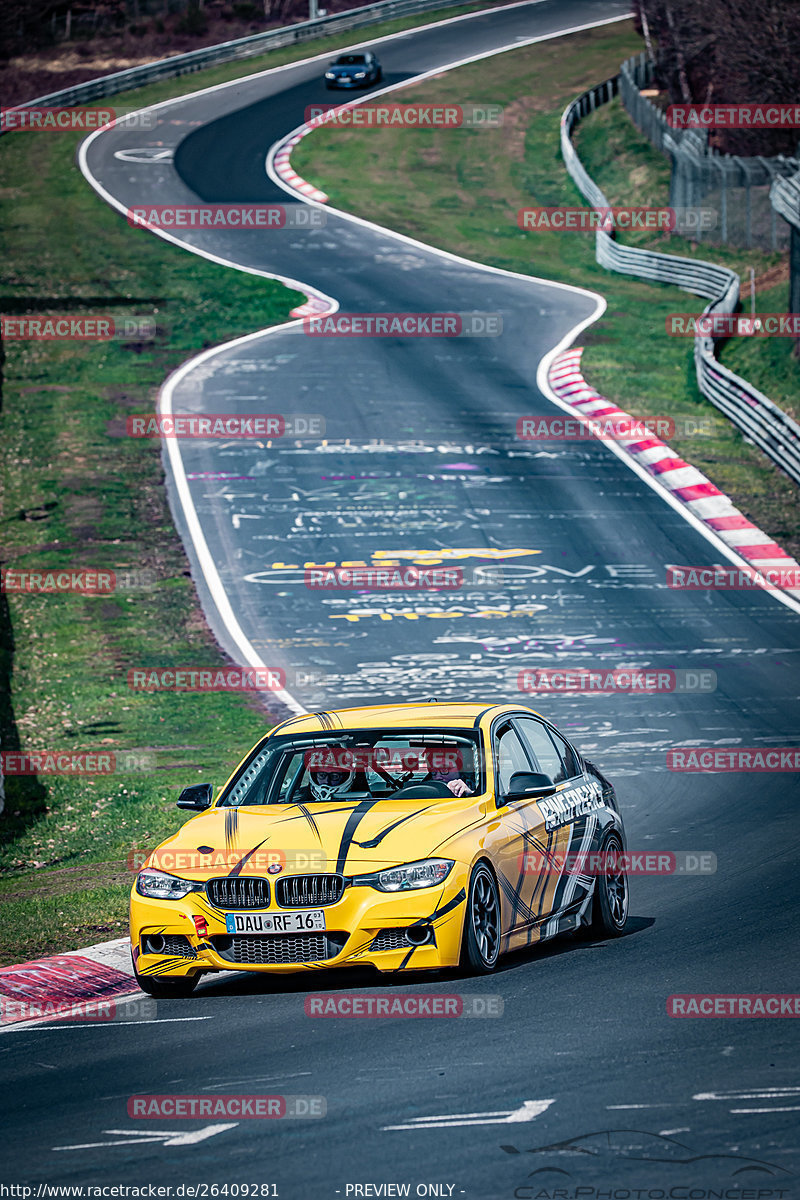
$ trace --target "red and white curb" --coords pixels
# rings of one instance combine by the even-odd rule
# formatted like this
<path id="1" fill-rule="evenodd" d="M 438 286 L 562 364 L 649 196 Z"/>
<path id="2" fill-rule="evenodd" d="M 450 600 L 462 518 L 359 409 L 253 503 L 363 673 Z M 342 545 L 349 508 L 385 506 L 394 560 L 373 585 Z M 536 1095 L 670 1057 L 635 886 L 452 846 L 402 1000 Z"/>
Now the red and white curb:
<path id="1" fill-rule="evenodd" d="M 290 161 L 291 152 L 300 140 L 312 131 L 313 127 L 305 124 L 300 131 L 295 133 L 282 143 L 276 152 L 273 160 L 276 173 L 284 183 L 304 197 L 323 203 L 327 202 L 328 196 L 300 177 L 291 166 Z M 299 318 L 321 315 L 330 312 L 336 311 L 336 306 L 322 296 L 308 293 L 307 302 L 290 311 L 290 317 Z"/>
<path id="2" fill-rule="evenodd" d="M 0 968 L 0 1031 L 63 1020 L 76 1023 L 110 1019 L 125 1020 L 127 1006 L 120 1001 L 143 996 L 133 977 L 129 938 L 124 938 L 23 963 Z M 142 1013 L 131 1013 L 135 1019 L 141 1019 Z"/>
<path id="3" fill-rule="evenodd" d="M 290 159 L 292 151 L 299 141 L 313 130 L 314 126 L 304 125 L 301 129 L 282 143 L 274 156 L 273 160 L 276 172 L 287 185 L 303 196 L 321 203 L 326 203 L 329 198 L 326 194 L 301 178 L 291 166 Z"/>
<path id="4" fill-rule="evenodd" d="M 337 306 L 324 297 L 317 294 L 309 294 L 305 303 L 291 310 L 290 316 L 294 318 L 301 318 L 321 315 L 327 313 L 336 311 Z"/>
<path id="5" fill-rule="evenodd" d="M 669 446 L 653 434 L 646 437 L 621 435 L 614 439 L 627 453 L 738 555 L 756 569 L 775 567 L 800 571 L 800 565 L 770 537 L 745 517 L 725 494 L 697 469 L 678 457 Z M 587 384 L 580 370 L 581 348 L 574 348 L 557 356 L 551 365 L 548 377 L 551 388 L 579 417 L 602 418 L 613 426 L 615 419 L 627 425 L 637 419 L 603 397 Z M 795 599 L 800 598 L 800 589 L 782 589 Z"/>

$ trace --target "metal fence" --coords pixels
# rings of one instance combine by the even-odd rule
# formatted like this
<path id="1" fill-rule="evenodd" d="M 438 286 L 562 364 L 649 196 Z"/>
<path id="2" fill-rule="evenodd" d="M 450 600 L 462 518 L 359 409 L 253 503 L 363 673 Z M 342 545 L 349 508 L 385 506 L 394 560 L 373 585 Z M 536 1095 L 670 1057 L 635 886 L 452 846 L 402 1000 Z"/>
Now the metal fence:
<path id="1" fill-rule="evenodd" d="M 694 340 L 694 357 L 698 386 L 701 392 L 796 482 L 800 484 L 800 426 L 757 389 L 719 363 L 714 356 L 714 338 L 698 336 Z M 596 234 L 596 259 L 602 265 L 617 272 L 669 284 L 711 299 L 711 303 L 703 310 L 704 314 L 733 313 L 738 305 L 740 280 L 734 271 L 711 263 L 625 246 L 616 241 L 613 230 L 609 233 L 599 229 Z M 595 208 L 610 208 L 608 200 L 583 167 L 571 140 L 572 133 L 579 120 L 618 92 L 621 76 L 586 91 L 568 106 L 561 118 L 561 151 L 568 172 L 587 201 Z M 798 184 L 798 220 L 800 216 L 800 188 Z"/>
<path id="2" fill-rule="evenodd" d="M 772 185 L 770 195 L 772 207 L 789 225 L 791 231 L 790 242 L 790 281 L 789 312 L 796 314 L 800 313 L 800 174 L 790 179 L 778 179 Z"/>
<path id="3" fill-rule="evenodd" d="M 697 230 L 696 239 L 781 251 L 789 245 L 789 230 L 783 222 L 779 222 L 770 201 L 770 188 L 777 179 L 795 174 L 800 168 L 799 159 L 782 155 L 771 157 L 749 157 L 721 154 L 708 145 L 707 131 L 680 131 L 669 126 L 666 114 L 640 91 L 652 85 L 654 68 L 644 52 L 625 61 L 620 68 L 619 91 L 622 102 L 634 123 L 653 145 L 673 161 L 669 204 L 674 207 L 710 207 L 718 212 L 717 227 L 709 231 Z"/>
<path id="4" fill-rule="evenodd" d="M 132 89 L 197 71 L 210 66 L 250 58 L 281 47 L 290 46 L 344 31 L 360 29 L 376 23 L 425 12 L 441 10 L 463 4 L 465 0 L 379 0 L 379 2 L 345 12 L 287 26 L 193 51 L 111 74 L 22 103 L 18 107 L 59 104 L 68 106 L 89 103 Z"/>

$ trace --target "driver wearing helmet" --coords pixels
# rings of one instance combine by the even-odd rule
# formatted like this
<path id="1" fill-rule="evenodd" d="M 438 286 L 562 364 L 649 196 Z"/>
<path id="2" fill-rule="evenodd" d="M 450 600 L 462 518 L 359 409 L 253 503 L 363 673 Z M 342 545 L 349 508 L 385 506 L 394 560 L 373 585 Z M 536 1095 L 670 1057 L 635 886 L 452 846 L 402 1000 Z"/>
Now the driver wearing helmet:
<path id="1" fill-rule="evenodd" d="M 338 747 L 331 751 L 313 752 L 306 759 L 307 773 L 307 783 L 299 788 L 297 799 L 300 803 L 334 801 L 338 799 L 345 799 L 352 790 L 356 772 L 356 766 L 350 755 L 342 755 Z"/>
<path id="2" fill-rule="evenodd" d="M 337 799 L 343 799 L 351 789 L 355 773 L 354 766 L 349 769 L 341 768 L 331 770 L 317 769 L 312 767 L 309 771 L 309 789 L 314 800 L 319 801 L 329 801 Z"/>

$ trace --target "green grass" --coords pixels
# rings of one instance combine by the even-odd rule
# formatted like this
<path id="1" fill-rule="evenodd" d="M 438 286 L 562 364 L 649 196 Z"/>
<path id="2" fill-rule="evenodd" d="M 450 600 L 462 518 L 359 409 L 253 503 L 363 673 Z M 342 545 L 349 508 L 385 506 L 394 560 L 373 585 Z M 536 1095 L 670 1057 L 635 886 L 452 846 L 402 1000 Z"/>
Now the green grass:
<path id="1" fill-rule="evenodd" d="M 481 64 L 469 65 L 408 90 L 403 99 L 434 103 L 474 101 L 504 102 L 505 118 L 502 128 L 442 130 L 320 128 L 301 142 L 292 155 L 297 172 L 329 194 L 331 204 L 469 258 L 511 270 L 584 286 L 603 293 L 609 304 L 603 318 L 580 336 L 585 377 L 604 395 L 638 416 L 662 415 L 694 421 L 709 432 L 669 438 L 676 451 L 703 471 L 755 521 L 794 554 L 800 554 L 800 518 L 796 486 L 754 447 L 747 445 L 735 427 L 699 393 L 695 381 L 691 340 L 666 336 L 665 319 L 672 312 L 700 312 L 707 301 L 679 290 L 613 274 L 596 264 L 592 234 L 521 231 L 516 214 L 524 206 L 585 205 L 563 166 L 559 144 L 559 120 L 565 105 L 583 89 L 616 73 L 622 60 L 642 47 L 630 23 L 626 22 L 519 49 L 502 56 L 502 90 Z M 618 100 L 598 110 L 578 126 L 576 144 L 588 170 L 614 204 L 667 205 L 670 166 L 635 129 Z M 752 265 L 758 279 L 776 282 L 758 293 L 759 311 L 784 311 L 788 294 L 786 256 L 699 245 L 668 235 L 625 234 L 623 242 L 724 263 L 742 274 Z M 790 341 L 729 342 L 722 359 L 790 411 L 797 402 L 800 364 L 790 356 Z"/>
<path id="2" fill-rule="evenodd" d="M 205 777 L 219 782 L 270 722 L 253 698 L 232 694 L 191 695 L 134 693 L 127 688 L 126 671 L 135 665 L 218 665 L 222 659 L 202 616 L 168 509 L 158 444 L 124 437 L 126 414 L 152 411 L 157 390 L 169 371 L 202 348 L 284 319 L 302 296 L 271 281 L 225 270 L 131 228 L 89 190 L 74 163 L 75 138 L 67 135 L 4 138 L 0 182 L 5 203 L 3 311 L 152 316 L 159 326 L 154 343 L 6 342 L 3 392 L 2 537 L 4 565 L 22 569 L 63 566 L 153 571 L 157 581 L 152 588 L 107 596 L 5 594 L 0 692 L 9 694 L 0 711 L 2 745 L 7 750 L 155 748 L 157 771 L 152 774 L 88 778 L 8 776 L 5 812 L 0 820 L 0 867 L 13 875 L 0 882 L 0 963 L 47 950 L 73 948 L 118 931 L 131 874 L 109 888 L 63 892 L 68 876 L 58 876 L 58 905 L 45 900 L 7 899 L 26 890 L 25 872 L 36 869 L 36 884 L 48 879 L 47 868 L 125 858 L 130 846 L 152 846 L 182 823 L 173 803 L 179 787 Z"/>

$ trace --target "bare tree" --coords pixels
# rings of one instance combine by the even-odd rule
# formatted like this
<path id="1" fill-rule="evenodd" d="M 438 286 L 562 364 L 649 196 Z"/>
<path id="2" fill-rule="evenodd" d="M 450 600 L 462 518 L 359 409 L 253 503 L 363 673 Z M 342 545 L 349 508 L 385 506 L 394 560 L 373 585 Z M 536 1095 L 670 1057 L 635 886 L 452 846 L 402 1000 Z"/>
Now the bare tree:
<path id="1" fill-rule="evenodd" d="M 795 0 L 705 0 L 637 0 L 637 19 L 642 32 L 647 28 L 648 51 L 655 62 L 657 84 L 666 90 L 674 102 L 707 104 L 712 96 L 715 103 L 796 103 L 800 90 L 800 4 Z M 794 153 L 797 149 L 798 131 L 787 127 L 783 130 L 717 130 L 712 141 L 720 149 L 729 153 L 752 154 Z"/>

